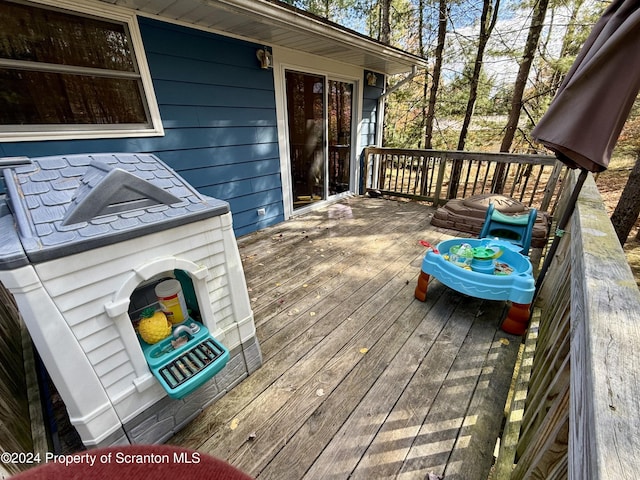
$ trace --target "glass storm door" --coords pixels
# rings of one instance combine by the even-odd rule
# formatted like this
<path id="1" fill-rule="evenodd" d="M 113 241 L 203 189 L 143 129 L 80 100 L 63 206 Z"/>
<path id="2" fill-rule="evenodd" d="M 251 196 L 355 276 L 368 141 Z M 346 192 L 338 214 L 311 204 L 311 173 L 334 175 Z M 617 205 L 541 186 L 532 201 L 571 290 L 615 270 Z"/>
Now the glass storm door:
<path id="1" fill-rule="evenodd" d="M 327 81 L 324 76 L 289 71 L 285 73 L 286 86 L 290 158 L 293 204 L 294 210 L 349 190 L 350 180 L 351 136 L 353 84 L 331 80 Z"/>
<path id="2" fill-rule="evenodd" d="M 328 172 L 328 187 L 330 196 L 350 190 L 350 175 L 352 112 L 353 84 L 331 80 L 328 81 L 328 143 L 329 147 Z"/>

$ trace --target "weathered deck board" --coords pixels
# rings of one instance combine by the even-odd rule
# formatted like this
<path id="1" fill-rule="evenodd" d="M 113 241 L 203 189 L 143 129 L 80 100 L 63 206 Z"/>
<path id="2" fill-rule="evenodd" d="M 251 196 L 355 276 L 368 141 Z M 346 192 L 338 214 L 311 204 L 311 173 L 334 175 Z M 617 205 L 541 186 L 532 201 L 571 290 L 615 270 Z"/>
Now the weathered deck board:
<path id="1" fill-rule="evenodd" d="M 397 323 L 401 324 L 410 319 L 416 321 L 409 337 L 402 337 L 402 345 L 389 353 L 395 356 L 388 366 L 373 379 L 376 382 L 359 403 L 352 414 L 341 428 L 340 434 L 333 438 L 309 472 L 308 478 L 320 478 L 329 476 L 336 467 L 341 468 L 336 473 L 345 477 L 357 467 L 369 444 L 380 428 L 414 375 L 422 360 L 441 334 L 452 339 L 464 339 L 466 332 L 455 332 L 460 329 L 455 325 L 446 322 L 460 304 L 456 301 L 451 302 L 444 295 L 438 299 L 436 307 L 431 309 L 426 317 L 420 316 L 420 305 L 416 302 L 417 308 L 397 318 Z M 366 468 L 361 475 L 371 479 L 378 467 L 374 467 L 370 472 Z M 452 327 L 448 331 L 443 331 L 447 326 Z M 390 344 L 383 347 L 389 350 Z M 422 404 L 427 403 L 423 397 Z M 423 419 L 419 419 L 419 426 Z"/>
<path id="2" fill-rule="evenodd" d="M 423 478 L 431 472 L 455 479 L 486 479 L 490 467 L 520 339 L 499 331 L 505 303 L 468 298 L 434 281 L 424 304 L 413 297 L 424 248 L 417 242 L 422 239 L 435 243 L 453 233 L 428 226 L 432 208 L 415 203 L 358 197 L 346 199 L 337 204 L 241 239 L 239 243 L 264 361 L 263 366 L 200 415 L 169 442 L 216 455 L 258 478 Z"/>

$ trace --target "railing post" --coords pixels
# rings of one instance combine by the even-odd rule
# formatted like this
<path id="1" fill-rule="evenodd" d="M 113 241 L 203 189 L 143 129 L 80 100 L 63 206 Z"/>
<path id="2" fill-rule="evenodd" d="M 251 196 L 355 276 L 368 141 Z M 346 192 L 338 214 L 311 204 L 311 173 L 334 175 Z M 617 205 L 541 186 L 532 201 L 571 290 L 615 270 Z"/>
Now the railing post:
<path id="1" fill-rule="evenodd" d="M 366 194 L 368 186 L 370 169 L 369 168 L 369 156 L 370 148 L 366 146 L 363 150 L 362 155 L 363 160 L 362 161 L 363 164 L 362 167 L 363 174 L 362 179 L 362 184 L 361 182 L 362 187 L 361 194 Z"/>
<path id="2" fill-rule="evenodd" d="M 439 206 L 441 199 L 442 187 L 446 170 L 447 158 L 446 154 L 442 154 L 440 157 L 440 162 L 438 171 L 438 175 L 436 185 L 436 189 L 434 197 L 434 206 Z"/>

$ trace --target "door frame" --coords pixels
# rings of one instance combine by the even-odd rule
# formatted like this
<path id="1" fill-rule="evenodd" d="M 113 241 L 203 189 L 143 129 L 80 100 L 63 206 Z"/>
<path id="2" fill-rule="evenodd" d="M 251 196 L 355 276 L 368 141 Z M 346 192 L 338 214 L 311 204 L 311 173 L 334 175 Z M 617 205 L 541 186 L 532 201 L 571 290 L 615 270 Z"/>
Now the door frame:
<path id="1" fill-rule="evenodd" d="M 356 153 L 360 152 L 361 146 L 360 138 L 362 117 L 362 77 L 365 73 L 361 68 L 348 66 L 309 55 L 295 55 L 291 52 L 277 50 L 274 46 L 273 54 L 274 60 L 274 83 L 276 98 L 276 105 L 283 204 L 285 220 L 294 215 L 302 214 L 334 202 L 358 191 L 360 168 Z M 350 183 L 348 191 L 333 195 L 324 200 L 318 201 L 304 207 L 293 210 L 293 201 L 290 160 L 289 133 L 287 114 L 285 75 L 286 70 L 295 71 L 306 74 L 321 76 L 325 78 L 325 101 L 324 136 L 325 168 L 327 168 L 328 152 L 328 127 L 326 110 L 328 95 L 328 79 L 353 84 L 352 129 L 350 166 Z"/>

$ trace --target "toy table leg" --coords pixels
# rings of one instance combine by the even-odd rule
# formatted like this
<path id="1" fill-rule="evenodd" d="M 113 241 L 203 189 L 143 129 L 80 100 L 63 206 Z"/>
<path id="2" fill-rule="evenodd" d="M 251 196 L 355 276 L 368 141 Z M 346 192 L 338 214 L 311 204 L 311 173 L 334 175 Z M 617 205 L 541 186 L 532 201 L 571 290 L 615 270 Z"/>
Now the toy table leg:
<path id="1" fill-rule="evenodd" d="M 430 277 L 431 276 L 423 271 L 421 271 L 418 280 L 417 285 L 415 291 L 415 298 L 422 302 L 426 301 L 427 290 Z"/>
<path id="2" fill-rule="evenodd" d="M 530 315 L 530 304 L 526 304 L 512 303 L 512 304 L 506 317 L 501 326 L 503 331 L 516 335 L 523 335 L 527 329 Z"/>

